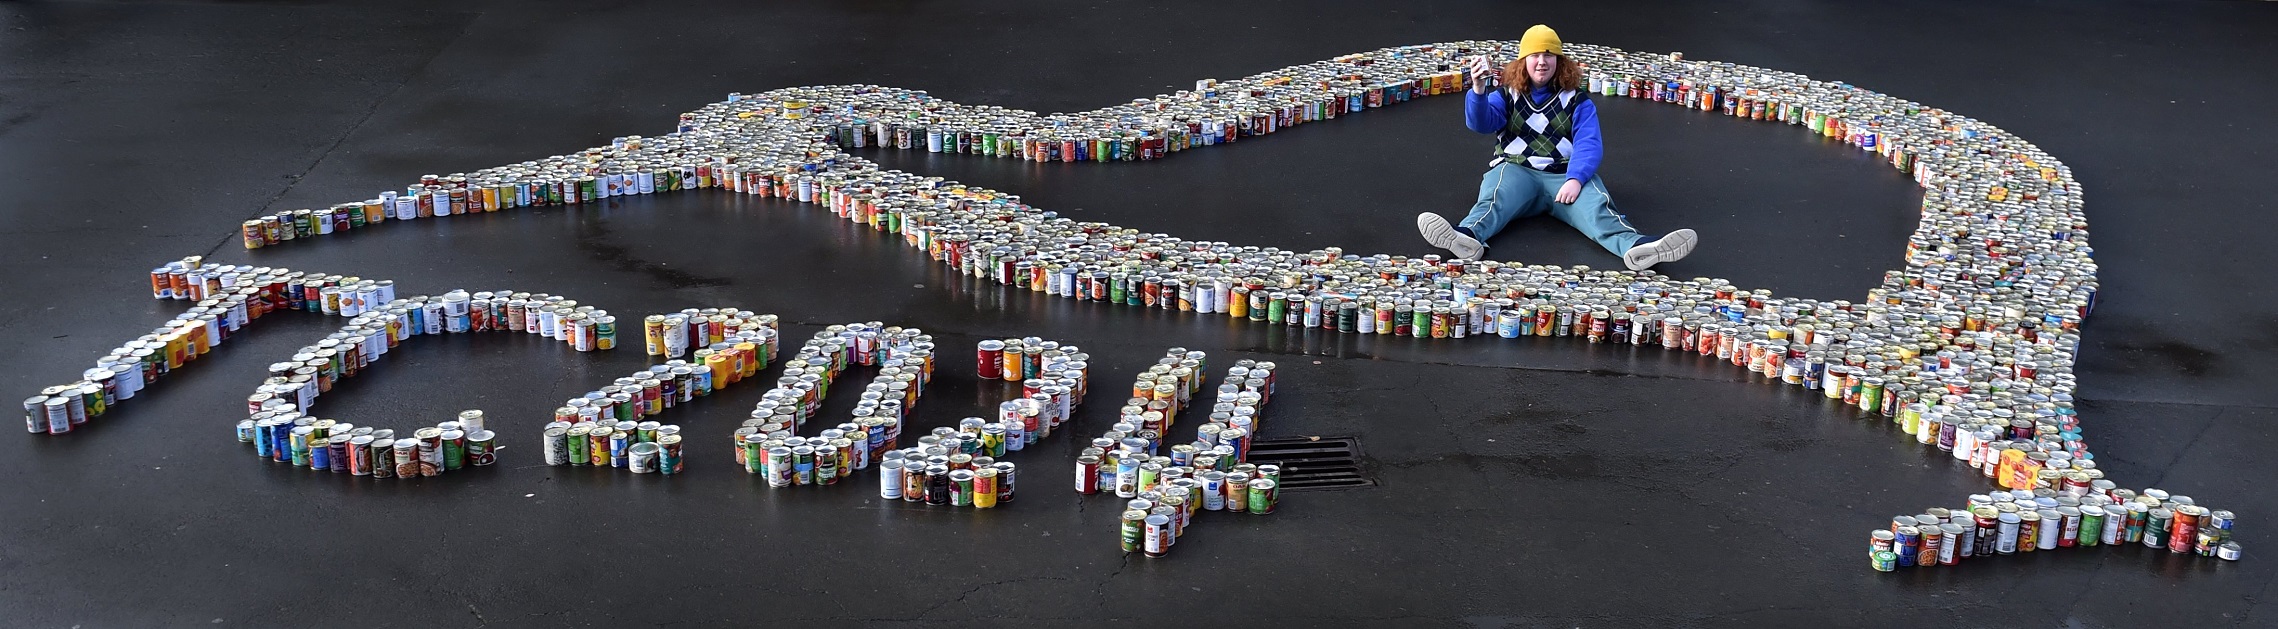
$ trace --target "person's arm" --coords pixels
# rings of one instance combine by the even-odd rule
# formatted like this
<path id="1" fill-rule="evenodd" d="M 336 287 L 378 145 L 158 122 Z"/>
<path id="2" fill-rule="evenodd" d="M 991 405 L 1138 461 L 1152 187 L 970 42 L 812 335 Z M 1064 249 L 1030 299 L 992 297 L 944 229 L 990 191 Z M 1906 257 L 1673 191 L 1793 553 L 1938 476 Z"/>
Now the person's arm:
<path id="1" fill-rule="evenodd" d="M 1587 184 L 1595 175 L 1602 161 L 1602 141 L 1596 109 L 1593 101 L 1585 100 L 1574 111 L 1573 155 L 1569 159 L 1567 170 L 1568 179 Z"/>
<path id="2" fill-rule="evenodd" d="M 1507 123 L 1509 106 L 1503 95 L 1504 90 L 1497 89 L 1484 94 L 1469 90 L 1465 92 L 1465 119 L 1467 127 L 1474 132 L 1484 134 L 1492 134 L 1500 132 Z"/>

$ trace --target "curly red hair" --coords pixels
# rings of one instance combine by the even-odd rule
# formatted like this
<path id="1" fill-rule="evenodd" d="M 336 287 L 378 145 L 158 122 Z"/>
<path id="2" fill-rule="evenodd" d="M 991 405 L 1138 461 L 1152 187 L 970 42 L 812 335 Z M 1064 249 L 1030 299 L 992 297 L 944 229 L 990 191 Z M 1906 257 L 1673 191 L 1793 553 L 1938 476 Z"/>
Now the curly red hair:
<path id="1" fill-rule="evenodd" d="M 1549 53 L 1557 57 L 1558 63 L 1550 82 L 1551 89 L 1555 92 L 1560 92 L 1580 89 L 1583 84 L 1580 66 L 1571 57 L 1557 53 Z M 1511 87 L 1522 93 L 1530 92 L 1535 87 L 1524 67 L 1524 57 L 1505 64 L 1500 72 L 1500 78 L 1503 84 Z"/>

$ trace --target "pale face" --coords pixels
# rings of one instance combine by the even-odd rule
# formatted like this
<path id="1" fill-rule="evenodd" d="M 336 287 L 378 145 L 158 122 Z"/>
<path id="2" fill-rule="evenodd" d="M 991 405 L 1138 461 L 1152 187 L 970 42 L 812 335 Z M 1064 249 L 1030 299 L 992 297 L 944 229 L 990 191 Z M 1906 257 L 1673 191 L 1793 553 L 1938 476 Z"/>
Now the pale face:
<path id="1" fill-rule="evenodd" d="M 1523 67 L 1533 85 L 1544 85 L 1549 84 L 1558 66 L 1558 58 L 1556 54 L 1544 52 L 1530 55 L 1523 60 Z"/>

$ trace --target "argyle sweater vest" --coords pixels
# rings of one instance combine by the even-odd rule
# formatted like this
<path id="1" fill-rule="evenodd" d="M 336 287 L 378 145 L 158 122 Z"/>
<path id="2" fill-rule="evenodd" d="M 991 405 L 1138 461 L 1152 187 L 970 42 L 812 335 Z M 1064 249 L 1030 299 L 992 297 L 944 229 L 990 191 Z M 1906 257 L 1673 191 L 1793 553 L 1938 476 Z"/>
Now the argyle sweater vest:
<path id="1" fill-rule="evenodd" d="M 1527 95 L 1519 94 L 1514 90 L 1506 89 L 1505 93 L 1509 108 L 1505 128 L 1497 134 L 1499 160 L 1516 161 L 1538 171 L 1564 174 L 1573 152 L 1574 112 L 1588 97 L 1576 91 L 1560 92 L 1538 105 Z"/>

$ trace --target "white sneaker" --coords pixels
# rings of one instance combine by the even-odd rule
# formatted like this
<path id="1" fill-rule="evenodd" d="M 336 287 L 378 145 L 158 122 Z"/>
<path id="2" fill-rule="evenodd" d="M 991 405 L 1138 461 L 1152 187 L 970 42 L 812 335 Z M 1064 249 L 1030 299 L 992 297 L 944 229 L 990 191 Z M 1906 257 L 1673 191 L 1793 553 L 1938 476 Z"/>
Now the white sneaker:
<path id="1" fill-rule="evenodd" d="M 1476 260 L 1485 248 L 1479 241 L 1456 230 L 1442 217 L 1433 213 L 1426 212 L 1419 215 L 1417 219 L 1419 230 L 1428 243 L 1436 247 L 1450 250 L 1460 259 Z"/>
<path id="2" fill-rule="evenodd" d="M 1677 261 L 1687 256 L 1694 248 L 1697 243 L 1697 234 L 1691 229 L 1679 229 L 1651 242 L 1634 245 L 1623 257 L 1626 267 L 1633 271 L 1641 271 L 1661 263 Z"/>

